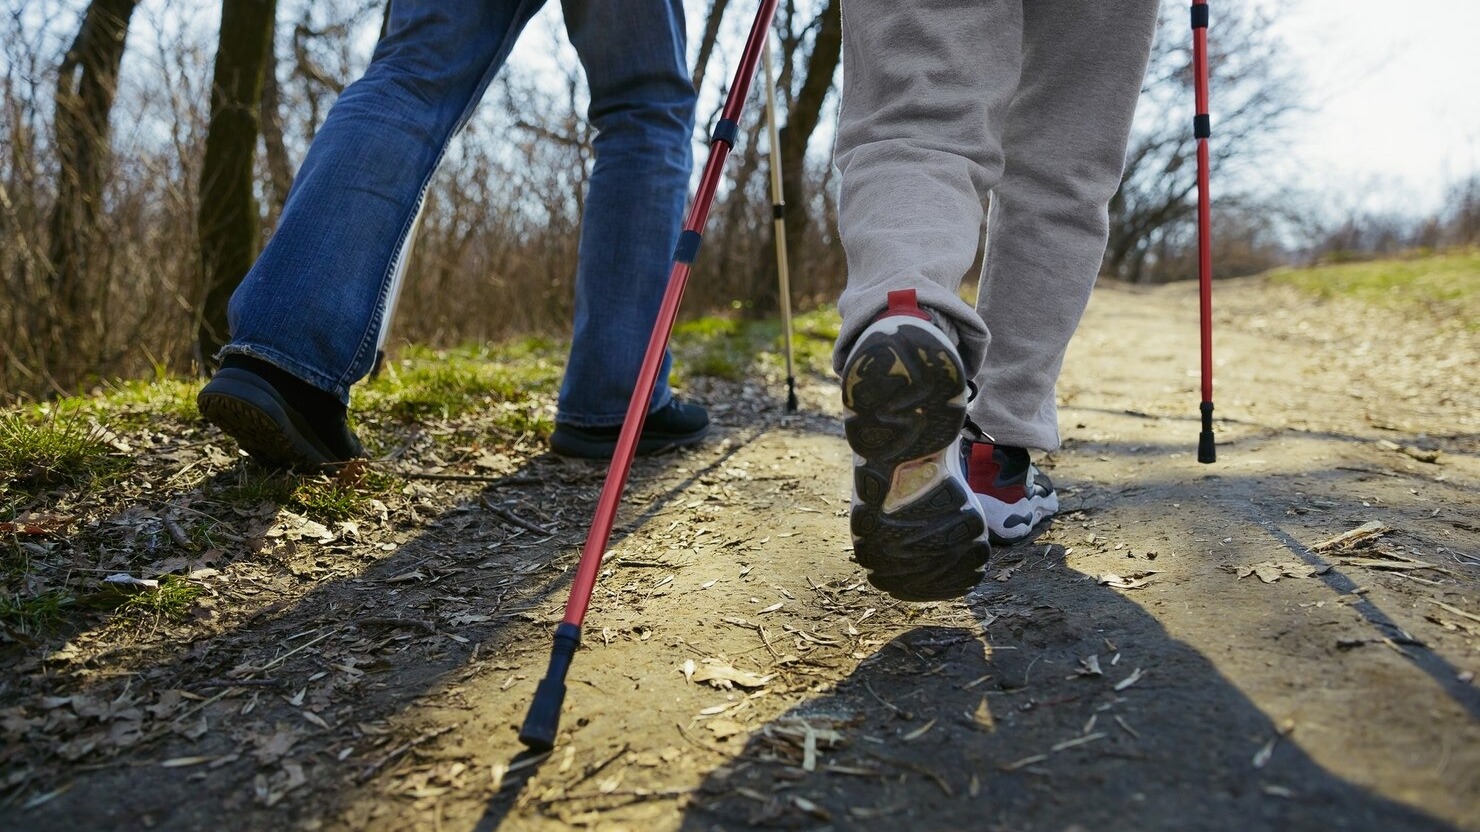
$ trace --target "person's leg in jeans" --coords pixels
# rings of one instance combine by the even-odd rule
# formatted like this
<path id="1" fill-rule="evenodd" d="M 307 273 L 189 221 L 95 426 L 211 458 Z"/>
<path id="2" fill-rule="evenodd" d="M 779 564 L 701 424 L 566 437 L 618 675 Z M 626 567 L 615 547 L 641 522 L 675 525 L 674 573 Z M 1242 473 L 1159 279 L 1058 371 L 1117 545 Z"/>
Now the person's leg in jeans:
<path id="1" fill-rule="evenodd" d="M 552 446 L 561 453 L 582 456 L 610 456 L 633 389 L 666 284 L 682 222 L 692 164 L 695 95 L 687 64 L 684 14 L 681 0 L 564 0 L 566 28 L 585 70 L 591 95 L 588 117 L 596 130 L 594 167 L 582 218 L 572 346 L 560 395 Z M 638 452 L 698 442 L 709 423 L 701 407 L 674 402 L 667 381 L 672 357 L 664 357 Z"/>
<path id="2" fill-rule="evenodd" d="M 1108 236 L 1108 204 L 1119 185 L 1127 144 L 1157 18 L 1158 0 L 1123 0 L 1113 3 L 1081 3 L 1074 0 L 1037 0 L 1023 4 L 1023 57 L 1021 82 L 1007 114 L 1003 177 L 992 191 L 985 264 L 976 308 L 990 333 L 990 344 L 975 378 L 978 394 L 969 407 L 970 417 L 983 435 L 969 436 L 966 447 L 971 485 L 986 517 L 995 543 L 1027 539 L 1042 520 L 1058 512 L 1058 498 L 1051 481 L 1032 464 L 1028 449 L 1051 450 L 1060 445 L 1054 390 L 1069 340 L 1078 326 L 1099 270 Z"/>
<path id="3" fill-rule="evenodd" d="M 297 175 L 276 231 L 228 305 L 232 340 L 222 349 L 222 366 L 198 397 L 201 411 L 261 461 L 273 464 L 320 467 L 364 453 L 344 424 L 350 386 L 370 372 L 396 257 L 404 245 L 428 183 L 450 139 L 467 119 L 521 31 L 544 0 L 394 0 L 387 31 L 364 75 L 342 93 L 317 135 Z"/>
<path id="4" fill-rule="evenodd" d="M 388 30 L 365 73 L 344 91 L 321 127 L 297 175 L 282 216 L 272 238 L 230 302 L 232 340 L 222 355 L 243 354 L 264 359 L 348 403 L 349 386 L 370 372 L 394 261 L 405 241 L 427 185 L 450 139 L 471 113 L 524 26 L 544 0 L 394 0 Z"/>

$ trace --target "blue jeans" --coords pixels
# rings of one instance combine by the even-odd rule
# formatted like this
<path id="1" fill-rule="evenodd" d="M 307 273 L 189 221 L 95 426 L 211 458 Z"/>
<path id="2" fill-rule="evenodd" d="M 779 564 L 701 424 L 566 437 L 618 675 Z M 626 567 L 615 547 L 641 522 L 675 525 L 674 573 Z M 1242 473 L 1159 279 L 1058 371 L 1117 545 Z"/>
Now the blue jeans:
<path id="1" fill-rule="evenodd" d="M 544 0 L 394 0 L 389 27 L 364 75 L 342 93 L 316 137 L 294 182 L 276 232 L 229 302 L 231 340 L 221 354 L 245 354 L 270 362 L 349 403 L 349 387 L 372 369 L 396 262 L 447 143 L 467 120 L 524 27 Z M 695 98 L 687 64 L 682 0 L 562 0 L 567 30 L 589 80 L 595 161 L 581 223 L 572 348 L 559 399 L 558 421 L 581 428 L 621 424 L 666 283 L 683 213 L 691 169 Z M 672 359 L 665 359 L 651 405 L 656 410 L 672 397 L 666 380 Z"/>

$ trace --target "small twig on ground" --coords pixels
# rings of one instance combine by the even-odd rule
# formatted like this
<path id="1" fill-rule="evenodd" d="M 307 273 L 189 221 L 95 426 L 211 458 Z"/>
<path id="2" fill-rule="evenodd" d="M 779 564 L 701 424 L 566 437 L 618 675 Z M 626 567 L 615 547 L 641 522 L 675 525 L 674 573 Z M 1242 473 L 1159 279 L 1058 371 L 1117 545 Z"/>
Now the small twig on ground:
<path id="1" fill-rule="evenodd" d="M 686 729 L 680 723 L 674 723 L 683 737 L 692 744 L 702 749 L 724 757 L 730 757 L 732 752 L 726 750 L 714 745 L 710 744 L 703 740 L 690 735 Z"/>
<path id="2" fill-rule="evenodd" d="M 897 759 L 864 749 L 862 753 L 890 765 L 916 772 L 926 777 L 936 784 L 944 793 L 948 797 L 954 797 L 954 791 L 946 780 L 933 771 L 923 766 L 907 761 Z"/>
<path id="3" fill-rule="evenodd" d="M 1430 599 L 1424 599 L 1431 603 L 1453 614 L 1469 619 L 1473 621 L 1480 622 L 1480 616 L 1475 615 L 1464 611 L 1446 603 Z"/>
<path id="4" fill-rule="evenodd" d="M 238 687 L 278 687 L 283 684 L 281 680 L 273 679 L 212 679 L 197 683 L 193 686 L 201 688 Z"/>
<path id="5" fill-rule="evenodd" d="M 553 531 L 518 516 L 508 510 L 494 504 L 485 497 L 481 501 L 486 508 L 501 519 L 517 527 L 545 536 L 553 535 Z"/>
<path id="6" fill-rule="evenodd" d="M 698 789 L 691 787 L 686 788 L 676 788 L 645 790 L 629 790 L 605 792 L 591 792 L 576 794 L 566 794 L 540 798 L 540 806 L 548 806 L 555 803 L 589 799 L 630 798 L 619 806 L 623 806 L 643 801 L 672 799 L 691 794 Z M 617 806 L 612 806 L 607 809 L 620 808 Z"/>
<path id="7" fill-rule="evenodd" d="M 566 787 L 568 790 L 590 779 L 627 753 L 630 748 L 630 744 L 625 743 L 612 755 Z"/>
<path id="8" fill-rule="evenodd" d="M 865 687 L 872 696 L 879 702 L 891 710 L 898 716 L 906 719 L 910 718 L 910 714 L 892 703 L 884 699 L 874 690 L 869 682 L 865 681 Z"/>
<path id="9" fill-rule="evenodd" d="M 289 657 L 308 648 L 322 641 L 337 632 L 337 627 L 275 658 L 259 668 L 252 669 L 249 673 L 262 673 L 280 664 Z"/>
<path id="10" fill-rule="evenodd" d="M 482 475 L 447 474 L 419 472 L 395 471 L 393 472 L 408 479 L 414 479 L 434 481 L 473 482 L 486 483 L 491 487 L 534 485 L 540 484 L 542 480 L 532 477 L 488 476 Z"/>
<path id="11" fill-rule="evenodd" d="M 424 620 L 393 617 L 372 617 L 356 619 L 354 623 L 358 626 L 370 626 L 377 625 L 393 627 L 413 627 L 420 628 L 428 632 L 435 632 L 435 626 L 429 621 Z"/>
<path id="12" fill-rule="evenodd" d="M 159 515 L 162 523 L 172 540 L 183 549 L 189 549 L 193 548 L 191 541 L 171 512 L 167 511 Z"/>
<path id="13" fill-rule="evenodd" d="M 359 775 L 359 782 L 363 783 L 369 780 L 374 774 L 388 763 L 401 756 L 411 749 L 431 739 L 453 730 L 456 726 L 448 725 L 425 733 L 415 739 L 402 744 L 371 765 Z"/>

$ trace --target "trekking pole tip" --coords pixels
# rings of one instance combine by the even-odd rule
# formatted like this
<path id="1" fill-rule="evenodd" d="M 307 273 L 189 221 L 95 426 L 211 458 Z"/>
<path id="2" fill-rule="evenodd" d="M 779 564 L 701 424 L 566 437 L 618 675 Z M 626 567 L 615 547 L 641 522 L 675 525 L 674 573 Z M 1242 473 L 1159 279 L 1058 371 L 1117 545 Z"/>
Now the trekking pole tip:
<path id="1" fill-rule="evenodd" d="M 1209 464 L 1216 462 L 1216 447 L 1212 427 L 1213 404 L 1209 400 L 1201 403 L 1202 429 L 1199 439 L 1198 450 L 1198 463 Z"/>
<path id="2" fill-rule="evenodd" d="M 788 394 L 786 404 L 786 413 L 796 413 L 799 408 L 799 401 L 796 392 L 795 381 L 794 377 L 788 377 L 787 381 L 788 389 Z"/>
<path id="3" fill-rule="evenodd" d="M 567 623 L 562 623 L 556 628 L 555 642 L 546 676 L 539 683 L 519 735 L 519 740 L 528 748 L 534 751 L 547 751 L 553 748 L 559 727 L 560 715 L 566 691 L 565 679 L 571 661 L 580 641 L 580 627 Z"/>

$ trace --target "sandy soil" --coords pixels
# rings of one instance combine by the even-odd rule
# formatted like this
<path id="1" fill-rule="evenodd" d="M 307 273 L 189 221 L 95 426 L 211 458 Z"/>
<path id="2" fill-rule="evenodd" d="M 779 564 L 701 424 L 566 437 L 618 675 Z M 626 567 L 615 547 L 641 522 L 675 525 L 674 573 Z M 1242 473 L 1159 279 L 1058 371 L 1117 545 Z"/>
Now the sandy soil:
<path id="1" fill-rule="evenodd" d="M 700 386 L 719 423 L 718 439 L 695 453 L 639 463 L 575 663 L 558 747 L 547 757 L 524 756 L 514 734 L 539 677 L 604 469 L 532 452 L 484 462 L 490 482 L 414 482 L 378 522 L 319 528 L 280 516 L 239 518 L 250 551 L 229 564 L 195 624 L 108 650 L 84 632 L 58 652 L 9 660 L 0 713 L 7 746 L 0 763 L 12 796 L 0 814 L 4 829 L 601 830 L 641 829 L 1348 830 L 1480 829 L 1480 491 L 1480 363 L 1476 335 L 1343 302 L 1323 304 L 1251 279 L 1219 285 L 1218 464 L 1197 464 L 1195 288 L 1100 289 L 1068 359 L 1061 389 L 1065 447 L 1044 460 L 1064 496 L 1065 512 L 1034 542 L 996 551 L 988 580 L 964 602 L 910 606 L 873 592 L 849 558 L 847 464 L 834 386 L 819 379 L 803 389 L 803 414 L 785 417 L 763 384 Z M 1373 521 L 1385 530 L 1352 543 L 1320 544 Z"/>

